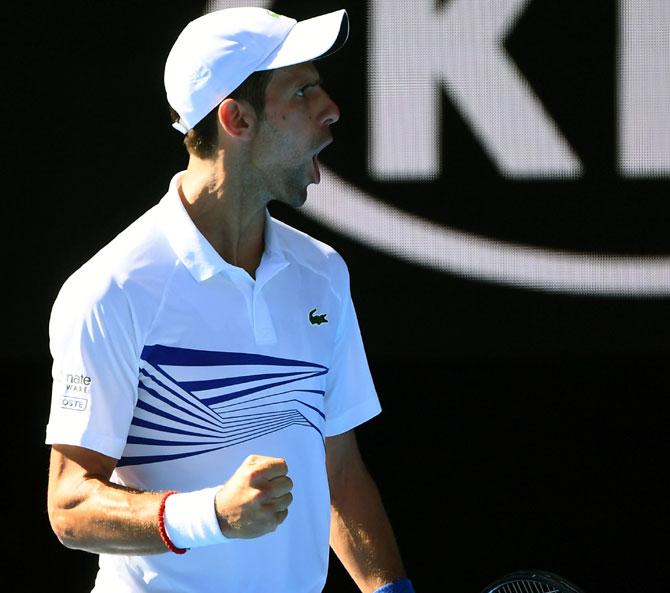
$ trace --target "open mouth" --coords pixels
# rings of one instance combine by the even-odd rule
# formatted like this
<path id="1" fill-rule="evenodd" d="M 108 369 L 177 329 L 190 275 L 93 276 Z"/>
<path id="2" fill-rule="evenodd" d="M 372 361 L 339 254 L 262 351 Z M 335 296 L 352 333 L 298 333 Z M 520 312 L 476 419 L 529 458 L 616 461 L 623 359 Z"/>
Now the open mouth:
<path id="1" fill-rule="evenodd" d="M 317 152 L 312 158 L 314 176 L 314 183 L 319 184 L 321 175 L 320 174 L 320 167 L 318 159 L 318 154 Z"/>
<path id="2" fill-rule="evenodd" d="M 331 137 L 317 148 L 312 158 L 314 183 L 318 184 L 321 178 L 319 158 L 319 154 L 334 140 Z"/>

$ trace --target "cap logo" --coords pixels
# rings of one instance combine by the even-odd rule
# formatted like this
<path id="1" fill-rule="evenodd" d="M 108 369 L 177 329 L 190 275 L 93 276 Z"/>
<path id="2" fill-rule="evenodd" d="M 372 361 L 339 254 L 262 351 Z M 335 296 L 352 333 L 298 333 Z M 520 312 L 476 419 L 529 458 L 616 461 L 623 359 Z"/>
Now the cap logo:
<path id="1" fill-rule="evenodd" d="M 205 66 L 200 66 L 193 74 L 191 78 L 191 82 L 193 86 L 193 89 L 198 89 L 202 87 L 211 77 L 211 70 Z"/>

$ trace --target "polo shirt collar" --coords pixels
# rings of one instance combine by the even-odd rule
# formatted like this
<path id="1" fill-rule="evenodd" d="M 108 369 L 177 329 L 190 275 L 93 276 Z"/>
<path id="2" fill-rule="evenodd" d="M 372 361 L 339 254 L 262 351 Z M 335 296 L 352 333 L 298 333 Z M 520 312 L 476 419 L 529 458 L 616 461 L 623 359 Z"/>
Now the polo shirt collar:
<path id="1" fill-rule="evenodd" d="M 172 178 L 168 191 L 160 203 L 162 209 L 164 230 L 168 240 L 179 259 L 197 281 L 202 282 L 221 272 L 231 276 L 248 275 L 244 270 L 225 261 L 216 251 L 194 224 L 181 201 L 178 189 L 179 180 L 185 171 L 181 171 Z M 264 231 L 264 250 L 260 264 L 256 274 L 257 280 L 269 278 L 289 263 L 285 256 L 275 227 L 276 223 L 266 208 Z"/>

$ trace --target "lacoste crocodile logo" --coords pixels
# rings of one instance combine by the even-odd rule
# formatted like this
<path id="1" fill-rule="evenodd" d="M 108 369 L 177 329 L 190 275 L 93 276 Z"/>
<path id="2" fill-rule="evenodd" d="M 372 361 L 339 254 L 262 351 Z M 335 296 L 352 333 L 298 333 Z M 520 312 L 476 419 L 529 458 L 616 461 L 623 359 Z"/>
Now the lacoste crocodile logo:
<path id="1" fill-rule="evenodd" d="M 316 315 L 315 316 L 316 308 L 309 311 L 309 320 L 311 324 L 316 325 L 320 325 L 323 323 L 328 323 L 328 320 L 326 318 L 326 314 Z"/>

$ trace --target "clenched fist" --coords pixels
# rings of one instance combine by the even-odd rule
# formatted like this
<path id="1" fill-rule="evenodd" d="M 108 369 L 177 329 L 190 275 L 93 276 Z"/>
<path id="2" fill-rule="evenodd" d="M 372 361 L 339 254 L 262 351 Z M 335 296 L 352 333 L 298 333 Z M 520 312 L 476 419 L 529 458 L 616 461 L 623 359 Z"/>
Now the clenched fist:
<path id="1" fill-rule="evenodd" d="M 250 455 L 239 467 L 231 477 L 216 494 L 215 505 L 217 516 L 222 533 L 227 537 L 248 539 L 257 537 L 273 531 L 286 519 L 289 506 L 293 499 L 291 492 L 294 482 L 287 476 L 288 468 L 284 459 L 257 455 Z"/>

